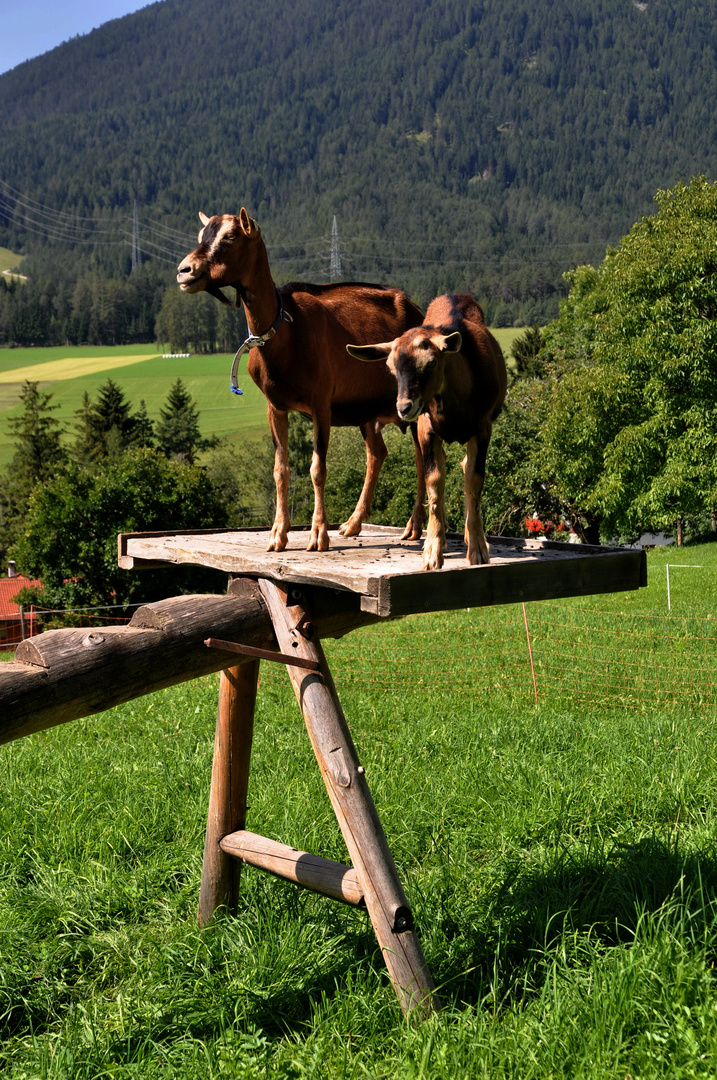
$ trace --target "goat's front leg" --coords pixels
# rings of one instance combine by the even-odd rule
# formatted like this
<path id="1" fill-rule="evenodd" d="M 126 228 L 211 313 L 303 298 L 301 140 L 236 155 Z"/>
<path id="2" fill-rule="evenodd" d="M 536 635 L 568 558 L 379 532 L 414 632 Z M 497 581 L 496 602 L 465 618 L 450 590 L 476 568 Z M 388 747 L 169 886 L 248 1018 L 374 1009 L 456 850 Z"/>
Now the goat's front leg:
<path id="1" fill-rule="evenodd" d="M 275 519 L 271 530 L 267 551 L 283 551 L 287 546 L 290 524 L 288 494 L 289 484 L 288 439 L 288 413 L 274 408 L 270 403 L 267 408 L 270 430 L 275 449 L 275 454 L 273 475 L 276 487 L 276 508 Z"/>
<path id="2" fill-rule="evenodd" d="M 477 436 L 470 439 L 466 448 L 466 455 L 462 463 L 465 486 L 465 508 L 466 512 L 464 536 L 467 547 L 467 560 L 470 565 L 486 564 L 490 562 L 489 547 L 484 531 L 480 501 L 485 477 L 485 464 L 488 441 Z"/>
<path id="3" fill-rule="evenodd" d="M 367 463 L 365 479 L 361 494 L 354 510 L 348 519 L 340 527 L 340 533 L 345 536 L 352 536 L 357 535 L 361 532 L 362 523 L 370 517 L 371 505 L 373 496 L 381 468 L 387 455 L 387 451 L 381 431 L 381 424 L 377 421 L 372 421 L 360 426 L 366 449 Z"/>
<path id="4" fill-rule="evenodd" d="M 400 540 L 420 540 L 425 519 L 425 510 L 424 505 L 426 490 L 423 455 L 419 441 L 416 423 L 410 423 L 410 429 L 414 444 L 417 481 L 417 492 L 413 510 Z"/>
<path id="5" fill-rule="evenodd" d="M 330 420 L 314 417 L 314 448 L 310 472 L 315 494 L 315 503 L 312 521 L 310 540 L 306 548 L 310 551 L 327 551 L 329 546 L 328 522 L 325 509 L 324 494 L 326 478 L 326 459 L 330 430 Z"/>
<path id="6" fill-rule="evenodd" d="M 423 570 L 440 569 L 443 565 L 446 542 L 445 533 L 445 457 L 442 441 L 430 428 L 430 420 L 422 416 L 419 422 L 419 438 L 423 454 L 425 480 L 428 497 L 428 523 L 423 552 Z"/>

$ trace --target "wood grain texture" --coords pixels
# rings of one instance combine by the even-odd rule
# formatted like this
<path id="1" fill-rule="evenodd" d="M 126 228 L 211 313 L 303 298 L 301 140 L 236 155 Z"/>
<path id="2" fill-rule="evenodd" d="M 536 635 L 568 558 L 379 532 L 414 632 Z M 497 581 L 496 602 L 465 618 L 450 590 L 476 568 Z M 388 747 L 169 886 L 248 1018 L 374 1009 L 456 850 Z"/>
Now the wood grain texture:
<path id="1" fill-rule="evenodd" d="M 363 894 L 355 870 L 351 867 L 294 848 L 246 830 L 240 830 L 224 837 L 220 844 L 223 851 L 237 859 L 299 885 L 354 906 L 364 905 Z"/>
<path id="2" fill-rule="evenodd" d="M 321 674 L 307 673 L 298 667 L 287 667 L 325 784 L 362 890 L 367 908 L 393 984 L 404 1012 L 415 1010 L 424 1016 L 440 1007 L 434 985 L 413 926 L 413 916 L 403 889 L 335 690 L 322 648 L 316 636 L 309 642 L 294 629 L 306 612 L 300 605 L 287 605 L 288 593 L 264 578 L 259 584 L 271 614 L 280 648 L 287 653 L 294 649 L 302 656 L 320 662 Z"/>
<path id="3" fill-rule="evenodd" d="M 238 898 L 241 865 L 221 848 L 221 840 L 227 835 L 243 829 L 246 822 L 247 799 L 259 662 L 254 660 L 222 671 L 220 684 L 209 804 L 198 912 L 199 925 L 206 926 L 220 907 L 235 911 Z"/>
<path id="4" fill-rule="evenodd" d="M 361 611 L 384 618 L 422 612 L 636 589 L 646 583 L 646 559 L 643 551 L 586 546 L 536 539 L 490 537 L 491 563 L 479 566 L 467 566 L 463 537 L 449 533 L 442 570 L 422 571 L 422 542 L 400 539 L 400 529 L 366 525 L 358 537 L 344 537 L 332 530 L 329 552 L 306 552 L 306 530 L 292 530 L 285 552 L 266 552 L 267 533 L 261 530 L 220 531 L 215 533 L 125 534 L 121 538 L 122 559 L 134 560 L 133 565 L 161 561 L 179 564 L 190 563 L 292 584 L 320 586 L 359 595 Z"/>
<path id="5" fill-rule="evenodd" d="M 177 596 L 136 610 L 129 626 L 51 630 L 23 642 L 16 652 L 15 662 L 0 667 L 0 744 L 31 733 L 101 711 L 143 695 L 237 664 L 237 655 L 207 648 L 203 640 L 213 634 L 259 647 L 276 645 L 270 618 L 255 583 L 246 581 L 230 595 Z"/>

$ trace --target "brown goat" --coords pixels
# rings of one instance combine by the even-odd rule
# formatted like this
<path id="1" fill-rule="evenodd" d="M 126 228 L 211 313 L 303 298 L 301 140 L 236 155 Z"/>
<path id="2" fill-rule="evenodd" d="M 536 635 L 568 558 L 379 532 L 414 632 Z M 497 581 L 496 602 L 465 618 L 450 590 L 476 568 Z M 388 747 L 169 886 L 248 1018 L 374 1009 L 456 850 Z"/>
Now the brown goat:
<path id="1" fill-rule="evenodd" d="M 406 430 L 396 411 L 395 381 L 382 364 L 369 368 L 358 362 L 346 362 L 346 346 L 351 342 L 367 342 L 398 335 L 422 322 L 422 314 L 401 290 L 363 283 L 312 285 L 294 282 L 277 289 L 271 275 L 266 248 L 259 227 L 243 207 L 238 215 L 200 216 L 199 246 L 185 258 L 178 268 L 177 281 L 184 292 L 208 291 L 226 303 L 232 303 L 218 290 L 225 286 L 234 287 L 245 308 L 250 337 L 245 344 L 249 350 L 248 373 L 266 397 L 269 423 L 275 450 L 276 514 L 267 550 L 285 550 L 290 526 L 288 502 L 288 411 L 296 410 L 314 421 L 314 449 L 311 470 L 315 500 L 308 550 L 328 550 L 328 525 L 324 504 L 325 464 L 331 426 L 359 426 L 366 445 L 368 471 L 356 509 L 341 527 L 342 535 L 357 535 L 368 516 L 380 469 L 387 453 L 381 430 L 389 421 Z M 423 521 L 422 457 L 418 445 L 415 425 L 411 425 L 416 451 L 419 493 L 404 536 L 420 538 Z"/>
<path id="2" fill-rule="evenodd" d="M 422 453 L 429 506 L 429 520 L 423 555 L 424 569 L 438 569 L 443 565 L 445 546 L 445 466 L 444 441 L 466 444 L 466 456 L 462 463 L 465 480 L 465 538 L 470 565 L 489 562 L 489 550 L 483 527 L 480 500 L 484 483 L 486 455 L 492 432 L 492 423 L 501 410 L 507 387 L 506 367 L 500 346 L 486 327 L 481 306 L 468 294 L 440 296 L 429 305 L 422 327 L 406 331 L 395 340 L 371 346 L 348 346 L 349 354 L 365 361 L 384 360 L 397 385 L 397 414 L 406 423 L 418 420 L 418 438 Z"/>

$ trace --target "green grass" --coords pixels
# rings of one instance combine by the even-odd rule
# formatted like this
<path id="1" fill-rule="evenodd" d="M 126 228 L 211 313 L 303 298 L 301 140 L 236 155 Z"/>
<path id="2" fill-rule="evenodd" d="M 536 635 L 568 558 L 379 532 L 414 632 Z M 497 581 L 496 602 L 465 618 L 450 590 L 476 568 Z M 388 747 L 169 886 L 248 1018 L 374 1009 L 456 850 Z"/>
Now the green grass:
<path id="1" fill-rule="evenodd" d="M 112 356 L 141 355 L 152 351 L 147 345 L 112 347 L 98 347 L 0 350 L 0 373 L 10 372 L 16 368 L 79 357 L 107 357 L 109 367 L 94 374 L 41 383 L 42 389 L 53 393 L 52 403 L 60 407 L 54 415 L 67 425 L 68 439 L 73 437 L 74 414 L 80 405 L 85 391 L 95 398 L 100 386 L 110 377 L 120 384 L 135 409 L 145 399 L 149 416 L 156 420 L 172 385 L 180 376 L 200 409 L 200 428 L 204 436 L 215 434 L 232 440 L 253 439 L 268 430 L 265 399 L 246 372 L 247 357 L 243 356 L 239 371 L 239 384 L 244 392 L 242 397 L 231 394 L 229 384 L 232 355 L 193 356 L 189 358 L 165 358 L 161 356 L 117 369 L 111 367 Z M 0 383 L 0 470 L 8 464 L 13 455 L 13 441 L 6 421 L 20 414 L 19 394 L 21 383 Z"/>
<path id="2" fill-rule="evenodd" d="M 20 268 L 24 257 L 15 253 L 10 250 L 0 246 L 0 273 L 7 271 L 12 271 Z"/>
<path id="3" fill-rule="evenodd" d="M 205 437 L 216 434 L 231 441 L 252 440 L 268 432 L 265 399 L 246 372 L 247 356 L 241 359 L 238 382 L 244 394 L 240 397 L 229 393 L 229 379 L 233 354 L 164 359 L 161 355 L 126 367 L 112 368 L 113 357 L 145 354 L 153 350 L 147 345 L 110 347 L 92 346 L 14 349 L 0 349 L 0 376 L 8 376 L 12 371 L 55 361 L 70 361 L 74 358 L 107 357 L 107 367 L 89 375 L 73 378 L 69 369 L 60 380 L 41 382 L 42 389 L 53 393 L 52 403 L 60 407 L 54 416 L 66 425 L 68 438 L 74 437 L 73 422 L 85 391 L 95 398 L 100 386 L 110 377 L 120 384 L 135 410 L 144 399 L 151 419 L 157 419 L 172 384 L 180 376 L 200 409 L 200 428 Z M 20 415 L 19 395 L 22 382 L 0 382 L 0 472 L 8 465 L 13 455 L 13 440 L 6 421 Z M 502 329 L 494 331 L 507 356 L 511 341 L 521 330 Z"/>
<path id="4" fill-rule="evenodd" d="M 487 611 L 403 620 L 326 644 L 330 664 L 446 1010 L 427 1024 L 402 1020 L 365 916 L 247 868 L 238 913 L 201 933 L 196 915 L 218 678 L 201 679 L 0 749 L 0 1026 L 0 1075 L 9 1078 L 314 1078 L 426 1080 L 711 1077 L 717 1072 L 717 989 L 713 965 L 717 943 L 717 708 L 702 703 L 586 704 L 566 686 L 535 704 L 529 693 L 485 681 L 500 649 Z M 339 860 L 347 858 L 284 670 L 265 664 L 260 679 L 248 827 Z M 530 622 L 540 607 L 589 626 L 612 619 L 611 665 L 620 666 L 647 647 L 641 637 L 621 638 L 618 630 L 638 618 L 654 620 L 689 660 L 683 616 L 667 620 L 661 573 L 668 554 L 652 551 L 639 613 L 625 607 L 626 594 L 527 607 Z M 380 639 L 394 661 L 388 686 L 371 674 Z M 430 686 L 441 658 L 452 657 L 462 678 Z M 704 564 L 717 544 L 668 552 Z M 428 677 L 423 685 L 394 662 L 410 654 Z M 524 639 L 508 637 L 502 645 L 525 661 Z M 549 634 L 541 649 L 548 665 L 560 654 Z M 713 647 L 707 657 L 714 686 L 717 658 Z M 705 633 L 706 614 L 693 618 Z M 510 609 L 521 628 L 522 609 Z"/>

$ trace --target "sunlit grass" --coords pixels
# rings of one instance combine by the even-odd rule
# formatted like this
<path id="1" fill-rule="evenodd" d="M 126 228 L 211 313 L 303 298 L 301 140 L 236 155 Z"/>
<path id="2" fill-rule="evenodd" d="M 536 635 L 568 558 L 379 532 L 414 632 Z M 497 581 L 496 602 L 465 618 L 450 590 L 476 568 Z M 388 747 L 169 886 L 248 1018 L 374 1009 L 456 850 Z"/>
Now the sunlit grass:
<path id="1" fill-rule="evenodd" d="M 401 1018 L 366 916 L 246 868 L 238 912 L 202 933 L 196 919 L 218 679 L 207 677 L 0 749 L 0 1022 L 3 1028 L 0 1075 L 12 1078 L 179 1077 L 486 1078 L 714 1077 L 717 1067 L 717 995 L 713 967 L 717 935 L 717 797 L 716 708 L 677 704 L 626 708 L 482 691 L 490 642 L 469 630 L 473 613 L 426 617 L 427 636 L 416 639 L 411 619 L 381 629 L 396 660 L 435 645 L 463 662 L 460 685 L 417 689 L 397 676 L 387 687 L 360 673 L 370 656 L 361 634 L 326 646 L 346 714 L 445 1006 L 443 1014 L 424 1025 Z M 260 679 L 248 828 L 340 861 L 347 858 L 286 674 L 278 665 L 264 665 Z M 707 563 L 714 545 L 648 553 L 650 587 L 639 594 L 646 614 L 665 621 L 659 571 L 679 554 Z M 621 608 L 620 596 L 594 598 L 596 617 Z M 628 650 L 616 634 L 611 664 L 625 663 Z M 573 601 L 556 605 L 569 619 Z"/>

